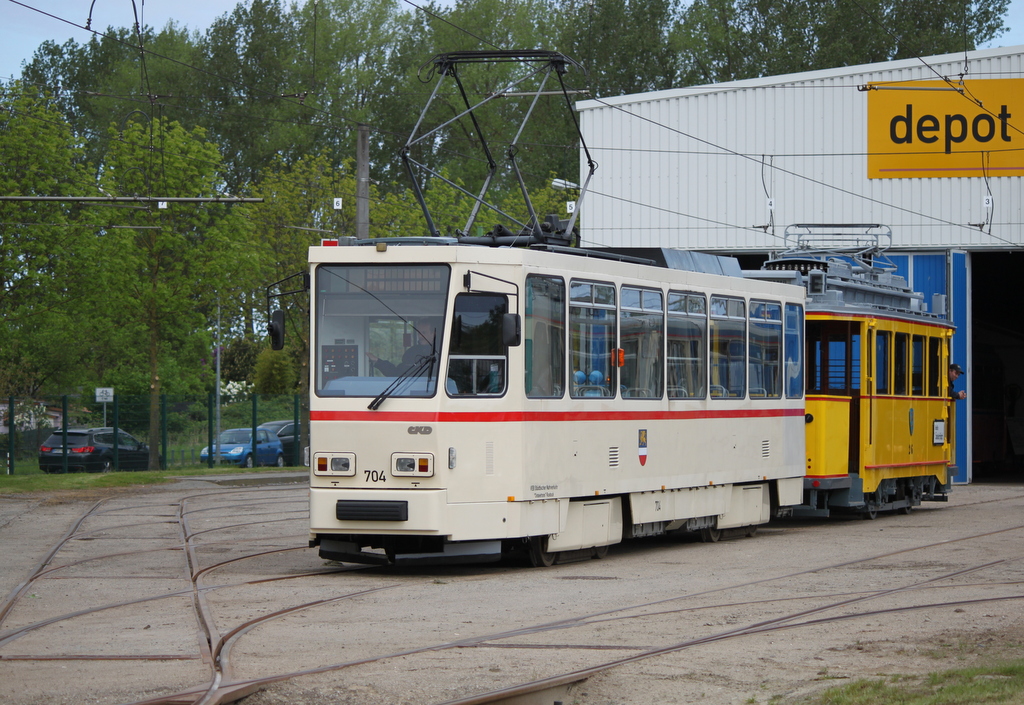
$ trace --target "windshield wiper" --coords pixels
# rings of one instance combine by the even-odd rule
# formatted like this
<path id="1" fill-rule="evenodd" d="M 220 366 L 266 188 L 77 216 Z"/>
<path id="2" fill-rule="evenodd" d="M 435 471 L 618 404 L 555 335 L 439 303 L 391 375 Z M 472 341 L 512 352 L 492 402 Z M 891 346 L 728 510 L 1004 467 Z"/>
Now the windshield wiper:
<path id="1" fill-rule="evenodd" d="M 413 377 L 419 376 L 429 366 L 431 373 L 433 364 L 437 359 L 438 355 L 436 351 L 432 351 L 431 353 L 422 357 L 412 366 L 404 372 L 397 376 L 395 380 L 376 397 L 371 402 L 367 408 L 371 410 L 377 410 L 385 400 L 391 396 L 397 389 L 399 385 Z M 427 384 L 428 390 L 432 374 L 427 376 Z"/>

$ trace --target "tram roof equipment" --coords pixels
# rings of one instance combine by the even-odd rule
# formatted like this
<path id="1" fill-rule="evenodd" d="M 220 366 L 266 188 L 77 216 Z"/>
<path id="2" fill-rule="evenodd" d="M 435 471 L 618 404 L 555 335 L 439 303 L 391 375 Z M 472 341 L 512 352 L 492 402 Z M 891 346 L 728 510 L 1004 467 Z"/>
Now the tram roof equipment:
<path id="1" fill-rule="evenodd" d="M 539 237 L 550 220 L 542 223 L 533 206 L 517 160 L 520 149 L 518 142 L 541 96 L 552 94 L 544 89 L 552 75 L 557 81 L 559 90 L 554 93 L 563 96 L 589 164 L 589 172 L 576 201 L 582 203 L 591 178 L 597 167 L 582 136 L 563 76 L 570 68 L 586 72 L 581 64 L 559 52 L 543 50 L 485 50 L 451 52 L 437 55 L 421 67 L 421 73 L 428 65 L 432 67 L 425 81 L 438 74 L 437 82 L 401 152 L 401 158 L 412 183 L 414 193 L 425 217 L 428 232 L 432 237 L 441 235 L 426 203 L 419 174 L 425 173 L 473 199 L 473 206 L 464 227 L 456 232 L 459 237 L 470 233 L 482 207 L 508 219 L 523 230 Z M 523 97 L 532 99 L 511 142 L 504 151 L 506 165 L 511 169 L 520 188 L 528 215 L 526 222 L 517 219 L 484 199 L 499 166 L 477 117 L 477 111 L 498 97 Z M 488 169 L 478 193 L 474 194 L 425 164 L 415 160 L 412 155 L 413 147 L 436 140 L 437 133 L 454 124 L 461 124 L 468 134 L 476 135 Z M 460 66 L 479 63 L 521 63 L 531 68 L 503 89 L 489 94 L 472 104 L 460 77 Z M 459 114 L 435 126 L 424 124 L 432 105 L 446 80 L 454 81 L 464 108 Z M 519 237 L 504 225 L 498 224 L 489 236 L 497 238 Z M 568 220 L 563 235 L 567 245 L 574 228 L 578 210 Z"/>
<path id="2" fill-rule="evenodd" d="M 859 308 L 912 314 L 935 318 L 946 318 L 945 296 L 933 295 L 929 311 L 922 294 L 911 289 L 905 277 L 896 273 L 897 266 L 886 254 L 892 242 L 892 231 L 888 226 L 879 224 L 793 224 L 785 229 L 787 249 L 772 256 L 759 272 L 748 271 L 743 274 L 751 278 L 768 279 L 803 285 L 808 293 L 808 308 Z"/>

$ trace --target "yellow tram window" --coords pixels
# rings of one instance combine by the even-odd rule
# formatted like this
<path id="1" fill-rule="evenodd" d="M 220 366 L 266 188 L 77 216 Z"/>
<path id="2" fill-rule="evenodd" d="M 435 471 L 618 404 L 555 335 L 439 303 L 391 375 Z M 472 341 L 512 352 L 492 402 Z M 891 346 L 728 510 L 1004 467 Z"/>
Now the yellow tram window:
<path id="1" fill-rule="evenodd" d="M 941 389 L 941 339 L 936 337 L 928 337 L 928 395 L 934 397 L 942 396 Z"/>
<path id="2" fill-rule="evenodd" d="M 890 362 L 889 364 L 890 332 L 879 332 L 876 334 L 875 357 L 875 390 L 876 394 L 886 394 L 890 393 L 889 374 Z"/>
<path id="3" fill-rule="evenodd" d="M 918 335 L 913 335 L 911 345 L 911 394 L 915 396 L 921 396 L 924 392 L 924 336 Z"/>
<path id="4" fill-rule="evenodd" d="M 895 333 L 895 344 L 893 354 L 893 360 L 894 378 L 893 393 L 897 395 L 906 395 L 908 390 L 907 384 L 908 370 L 909 335 L 905 333 Z"/>
<path id="5" fill-rule="evenodd" d="M 808 378 L 807 387 L 809 392 L 848 396 L 853 395 L 860 387 L 861 362 L 860 326 L 846 321 L 816 321 L 807 325 L 807 350 L 806 371 Z"/>

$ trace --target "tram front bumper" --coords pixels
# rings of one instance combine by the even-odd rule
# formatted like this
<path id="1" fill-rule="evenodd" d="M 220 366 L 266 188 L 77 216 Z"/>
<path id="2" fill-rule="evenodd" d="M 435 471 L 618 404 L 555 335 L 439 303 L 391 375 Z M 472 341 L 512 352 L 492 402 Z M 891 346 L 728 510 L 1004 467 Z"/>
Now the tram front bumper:
<path id="1" fill-rule="evenodd" d="M 447 503 L 447 492 L 443 490 L 382 490 L 378 491 L 310 488 L 310 524 L 312 532 L 345 533 L 413 533 L 443 534 L 443 519 Z"/>
<path id="2" fill-rule="evenodd" d="M 374 490 L 312 487 L 310 491 L 310 534 L 318 535 L 437 536 L 453 542 L 491 540 L 557 533 L 561 529 L 566 502 L 557 500 L 517 502 L 503 501 L 449 503 L 446 489 L 388 490 Z"/>

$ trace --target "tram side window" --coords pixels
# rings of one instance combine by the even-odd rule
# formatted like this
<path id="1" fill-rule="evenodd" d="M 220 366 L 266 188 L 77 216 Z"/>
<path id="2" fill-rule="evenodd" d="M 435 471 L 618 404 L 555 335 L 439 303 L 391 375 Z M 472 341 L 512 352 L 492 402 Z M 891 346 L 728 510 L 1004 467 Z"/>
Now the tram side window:
<path id="1" fill-rule="evenodd" d="M 782 394 L 781 375 L 782 329 L 782 308 L 780 303 L 757 301 L 751 301 L 749 307 L 749 317 L 750 333 L 748 361 L 750 394 L 751 398 L 780 398 Z"/>
<path id="2" fill-rule="evenodd" d="M 928 337 L 928 396 L 935 397 L 943 396 L 941 389 L 941 339 L 936 337 Z"/>
<path id="3" fill-rule="evenodd" d="M 525 387 L 528 398 L 562 398 L 565 387 L 565 283 L 561 278 L 530 275 L 526 283 L 526 310 L 524 331 L 526 360 Z"/>
<path id="4" fill-rule="evenodd" d="M 506 388 L 507 372 L 507 351 L 502 342 L 502 319 L 508 308 L 506 296 L 486 294 L 459 294 L 455 301 L 448 364 L 448 374 L 445 383 L 446 390 L 450 396 L 491 396 L 503 394 Z"/>
<path id="5" fill-rule="evenodd" d="M 576 398 L 593 397 L 614 397 L 617 384 L 616 373 L 617 368 L 612 365 L 612 356 L 616 340 L 616 301 L 614 285 L 610 284 L 572 280 L 570 284 L 569 333 L 571 380 L 571 396 Z"/>
<path id="6" fill-rule="evenodd" d="M 712 297 L 710 301 L 710 393 L 712 398 L 743 398 L 746 392 L 746 322 L 744 299 L 725 297 Z"/>
<path id="7" fill-rule="evenodd" d="M 664 329 L 663 297 L 661 291 L 623 287 L 620 296 L 620 334 L 621 346 L 624 352 L 623 365 L 620 371 L 620 387 L 623 398 L 661 398 L 663 386 L 663 367 L 662 356 Z"/>
<path id="8" fill-rule="evenodd" d="M 833 395 L 852 396 L 860 389 L 860 375 L 861 371 L 860 326 L 843 321 L 819 321 L 808 324 L 807 337 L 807 361 L 808 391 Z"/>
<path id="9" fill-rule="evenodd" d="M 668 298 L 667 347 L 668 351 L 668 394 L 671 399 L 694 398 L 706 398 L 707 362 L 707 303 L 704 294 L 669 291 Z"/>
<path id="10" fill-rule="evenodd" d="M 908 391 L 907 381 L 908 373 L 909 335 L 905 333 L 896 333 L 893 354 L 893 362 L 894 378 L 893 393 L 896 395 L 906 395 Z"/>
<path id="11" fill-rule="evenodd" d="M 803 393 L 803 366 L 801 358 L 803 347 L 803 336 L 804 324 L 803 307 L 798 304 L 787 304 L 785 308 L 784 338 L 785 358 L 785 373 L 786 396 L 790 398 L 800 398 Z"/>
<path id="12" fill-rule="evenodd" d="M 924 392 L 924 385 L 925 373 L 924 366 L 925 362 L 924 355 L 924 336 L 918 335 L 913 335 L 911 342 L 911 394 L 915 396 L 921 396 Z"/>
<path id="13" fill-rule="evenodd" d="M 861 388 L 861 345 L 860 326 L 851 326 L 850 366 L 849 379 L 849 386 L 851 393 L 855 393 Z"/>
<path id="14" fill-rule="evenodd" d="M 890 389 L 889 379 L 890 361 L 889 351 L 890 349 L 890 332 L 879 332 L 875 335 L 875 394 L 890 394 Z"/>

